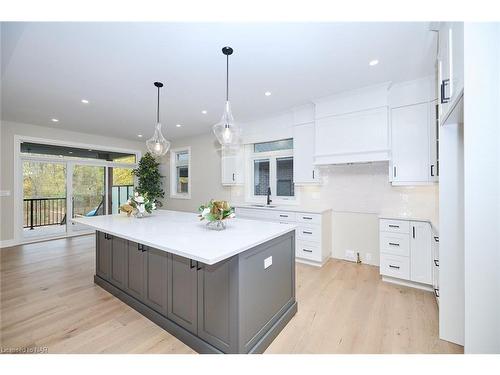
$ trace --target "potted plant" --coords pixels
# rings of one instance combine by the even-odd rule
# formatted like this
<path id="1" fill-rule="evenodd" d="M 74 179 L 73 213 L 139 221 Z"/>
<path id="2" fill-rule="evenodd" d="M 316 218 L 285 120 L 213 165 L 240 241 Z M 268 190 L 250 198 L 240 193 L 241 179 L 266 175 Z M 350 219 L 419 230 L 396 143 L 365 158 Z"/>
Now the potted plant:
<path id="1" fill-rule="evenodd" d="M 162 205 L 159 199 L 164 197 L 165 192 L 162 188 L 162 176 L 160 173 L 159 168 L 160 162 L 155 159 L 148 151 L 140 160 L 137 168 L 133 170 L 133 174 L 138 178 L 138 185 L 135 191 L 142 196 L 147 196 L 148 201 L 154 202 L 157 207 L 161 207 Z"/>

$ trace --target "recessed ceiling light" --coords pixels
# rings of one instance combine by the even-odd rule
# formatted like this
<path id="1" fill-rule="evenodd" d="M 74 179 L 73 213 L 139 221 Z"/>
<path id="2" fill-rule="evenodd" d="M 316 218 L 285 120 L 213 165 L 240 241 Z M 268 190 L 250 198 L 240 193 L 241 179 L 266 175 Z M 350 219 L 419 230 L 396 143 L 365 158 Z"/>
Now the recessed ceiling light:
<path id="1" fill-rule="evenodd" d="M 181 124 L 176 124 L 176 127 L 179 128 L 181 127 Z"/>
<path id="2" fill-rule="evenodd" d="M 88 104 L 90 102 L 86 99 L 81 99 L 81 102 L 85 104 Z"/>
<path id="3" fill-rule="evenodd" d="M 60 121 L 56 118 L 52 118 L 51 121 L 54 122 L 58 122 Z"/>
<path id="4" fill-rule="evenodd" d="M 371 66 L 374 66 L 378 64 L 380 62 L 376 59 L 375 59 L 369 62 L 370 67 Z"/>
<path id="5" fill-rule="evenodd" d="M 207 114 L 207 111 L 206 110 L 202 110 L 201 113 L 203 114 Z"/>
<path id="6" fill-rule="evenodd" d="M 137 137 L 141 138 L 144 136 L 142 134 L 138 134 Z"/>
<path id="7" fill-rule="evenodd" d="M 267 91 L 265 92 L 265 96 L 270 96 L 271 94 L 271 92 Z"/>

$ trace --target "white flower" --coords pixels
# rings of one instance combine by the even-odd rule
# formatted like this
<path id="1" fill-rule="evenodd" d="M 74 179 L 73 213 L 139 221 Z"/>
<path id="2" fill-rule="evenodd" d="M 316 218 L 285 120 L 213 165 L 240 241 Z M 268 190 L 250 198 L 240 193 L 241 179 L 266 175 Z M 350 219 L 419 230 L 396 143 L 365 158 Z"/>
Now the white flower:
<path id="1" fill-rule="evenodd" d="M 208 208 L 204 208 L 201 214 L 201 215 L 204 219 L 210 212 L 210 208 L 206 207 Z"/>
<path id="2" fill-rule="evenodd" d="M 144 197 L 140 196 L 136 196 L 135 199 L 136 202 L 141 204 L 144 203 Z"/>
<path id="3" fill-rule="evenodd" d="M 231 213 L 228 217 L 230 218 L 234 218 L 235 217 L 235 213 Z"/>
<path id="4" fill-rule="evenodd" d="M 156 205 L 153 201 L 152 206 L 152 210 L 156 210 Z"/>
<path id="5" fill-rule="evenodd" d="M 136 191 L 134 194 L 135 197 L 138 197 L 139 195 L 138 191 L 137 193 Z"/>

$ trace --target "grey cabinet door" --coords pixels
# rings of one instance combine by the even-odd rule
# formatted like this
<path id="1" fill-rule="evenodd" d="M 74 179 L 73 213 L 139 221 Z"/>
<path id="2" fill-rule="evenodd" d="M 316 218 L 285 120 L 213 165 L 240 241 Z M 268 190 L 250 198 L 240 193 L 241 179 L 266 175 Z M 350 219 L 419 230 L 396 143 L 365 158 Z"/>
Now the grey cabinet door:
<path id="1" fill-rule="evenodd" d="M 105 238 L 105 233 L 97 231 L 96 234 L 96 274 L 104 279 L 109 280 L 111 271 L 111 260 L 112 242 L 111 238 L 109 239 Z"/>
<path id="2" fill-rule="evenodd" d="M 237 272 L 238 260 L 236 256 L 230 259 L 213 265 L 203 265 L 198 272 L 198 336 L 215 347 L 226 353 L 236 353 L 238 349 L 237 331 L 238 327 L 238 308 L 238 277 Z"/>
<path id="3" fill-rule="evenodd" d="M 166 317 L 167 315 L 168 278 L 168 262 L 169 254 L 163 251 L 148 247 L 144 253 L 144 292 L 143 299 L 144 303 Z"/>
<path id="4" fill-rule="evenodd" d="M 197 273 L 196 262 L 191 262 L 189 259 L 172 254 L 169 259 L 168 276 L 168 306 L 167 317 L 187 330 L 196 334 L 197 330 Z"/>
<path id="5" fill-rule="evenodd" d="M 140 300 L 144 297 L 145 269 L 145 252 L 139 249 L 139 246 L 137 242 L 128 241 L 126 253 L 127 259 L 126 265 L 127 269 L 127 274 L 125 279 L 126 283 L 126 292 L 132 296 Z"/>
<path id="6" fill-rule="evenodd" d="M 127 252 L 127 245 L 128 241 L 124 239 L 118 237 L 112 236 L 111 269 L 110 282 L 122 289 L 126 289 L 126 274 Z"/>

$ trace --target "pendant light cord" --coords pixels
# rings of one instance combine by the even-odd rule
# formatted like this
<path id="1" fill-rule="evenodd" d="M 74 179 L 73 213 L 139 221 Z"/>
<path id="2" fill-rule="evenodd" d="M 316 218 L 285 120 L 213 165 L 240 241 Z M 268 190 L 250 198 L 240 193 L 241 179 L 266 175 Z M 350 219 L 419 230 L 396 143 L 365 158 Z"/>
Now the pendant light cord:
<path id="1" fill-rule="evenodd" d="M 226 102 L 228 101 L 229 81 L 229 67 L 228 69 L 229 61 L 229 55 L 226 55 L 227 60 L 226 67 Z"/>
<path id="2" fill-rule="evenodd" d="M 159 122 L 159 112 L 160 96 L 160 87 L 158 87 L 157 102 L 157 125 Z"/>

